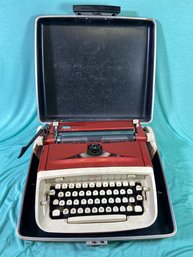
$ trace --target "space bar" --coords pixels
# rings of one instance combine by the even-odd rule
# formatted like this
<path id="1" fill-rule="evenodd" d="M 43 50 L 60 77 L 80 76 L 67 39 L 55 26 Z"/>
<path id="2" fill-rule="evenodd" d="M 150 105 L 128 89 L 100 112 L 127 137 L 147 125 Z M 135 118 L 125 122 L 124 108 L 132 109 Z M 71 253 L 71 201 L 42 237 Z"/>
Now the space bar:
<path id="1" fill-rule="evenodd" d="M 68 219 L 68 223 L 71 224 L 80 224 L 95 223 L 99 223 L 116 222 L 120 222 L 125 221 L 127 220 L 126 215 L 96 215 L 92 216 L 88 216 L 70 217 Z"/>

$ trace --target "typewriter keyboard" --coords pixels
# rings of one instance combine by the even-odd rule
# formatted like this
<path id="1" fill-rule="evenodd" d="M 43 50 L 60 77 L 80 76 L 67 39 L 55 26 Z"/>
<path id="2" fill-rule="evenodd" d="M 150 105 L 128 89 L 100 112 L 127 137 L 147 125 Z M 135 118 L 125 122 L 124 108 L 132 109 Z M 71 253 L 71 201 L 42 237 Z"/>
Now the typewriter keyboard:
<path id="1" fill-rule="evenodd" d="M 91 168 L 69 169 L 38 172 L 36 191 L 36 198 L 35 215 L 38 226 L 43 230 L 48 232 L 71 233 L 92 233 L 129 230 L 143 228 L 151 225 L 155 220 L 157 216 L 157 197 L 153 169 L 149 167 L 93 167 Z"/>
<path id="2" fill-rule="evenodd" d="M 133 180 L 127 180 L 123 181 L 116 181 L 94 182 L 72 183 L 57 183 L 50 187 L 49 195 L 50 201 L 50 219 L 66 219 L 71 217 L 75 217 L 88 216 L 94 215 L 97 222 L 100 222 L 100 215 L 103 222 L 104 218 L 104 215 L 119 214 L 125 214 L 126 216 L 133 215 L 142 215 L 144 211 L 143 205 L 144 189 L 140 183 Z"/>

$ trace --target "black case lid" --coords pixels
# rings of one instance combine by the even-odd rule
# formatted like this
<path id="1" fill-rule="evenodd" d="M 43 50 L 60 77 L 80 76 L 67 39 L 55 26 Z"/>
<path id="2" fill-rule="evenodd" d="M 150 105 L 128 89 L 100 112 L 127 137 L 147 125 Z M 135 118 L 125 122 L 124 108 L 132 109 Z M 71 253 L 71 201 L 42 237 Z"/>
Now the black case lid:
<path id="1" fill-rule="evenodd" d="M 39 17 L 36 21 L 36 68 L 39 117 L 42 122 L 61 121 L 84 121 L 137 119 L 147 122 L 151 120 L 152 112 L 155 60 L 155 23 L 152 19 L 128 18 L 124 17 L 70 16 L 52 17 Z"/>

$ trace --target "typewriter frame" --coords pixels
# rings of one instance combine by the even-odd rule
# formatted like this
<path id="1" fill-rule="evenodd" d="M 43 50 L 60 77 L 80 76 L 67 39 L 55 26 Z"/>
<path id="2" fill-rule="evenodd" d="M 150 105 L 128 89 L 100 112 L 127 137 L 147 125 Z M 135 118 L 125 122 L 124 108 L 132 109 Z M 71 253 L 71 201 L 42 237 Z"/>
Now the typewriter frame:
<path id="1" fill-rule="evenodd" d="M 147 228 L 128 231 L 113 232 L 92 234 L 80 234 L 50 233 L 42 231 L 35 222 L 34 200 L 35 194 L 34 188 L 35 188 L 38 160 L 34 153 L 33 154 L 31 160 L 27 179 L 23 196 L 23 200 L 19 219 L 17 227 L 17 234 L 21 239 L 37 241 L 85 241 L 89 244 L 93 245 L 104 244 L 108 241 L 123 240 L 150 239 L 163 238 L 175 235 L 177 230 L 173 211 L 167 187 L 163 170 L 162 168 L 158 151 L 157 151 L 152 161 L 154 170 L 155 171 L 157 192 L 158 191 L 162 192 L 162 196 L 158 195 L 158 216 L 154 224 Z M 153 77 L 152 88 L 151 111 L 145 122 L 151 122 L 153 113 L 154 94 L 155 72 L 156 46 L 156 30 L 155 28 L 154 40 L 155 45 L 154 48 L 154 57 L 153 64 L 154 62 Z M 154 23 L 156 29 L 156 25 L 153 19 L 121 17 L 117 17 L 120 19 L 150 21 Z M 43 16 L 46 18 L 55 18 L 76 17 L 78 16 L 72 15 L 65 16 L 58 15 L 54 16 Z M 37 99 L 39 99 L 38 88 L 38 69 L 36 65 L 36 87 Z M 101 18 L 97 15 L 81 15 L 81 18 Z M 35 44 L 35 62 L 37 65 L 37 44 Z M 103 19 L 114 19 L 109 15 L 100 17 Z M 39 110 L 40 110 L 39 101 L 37 101 L 39 118 L 41 116 Z M 35 42 L 37 42 L 37 30 L 35 33 Z M 163 206 L 163 211 L 159 209 Z M 31 212 L 28 211 L 30 208 Z M 39 18 L 35 21 L 37 22 Z"/>

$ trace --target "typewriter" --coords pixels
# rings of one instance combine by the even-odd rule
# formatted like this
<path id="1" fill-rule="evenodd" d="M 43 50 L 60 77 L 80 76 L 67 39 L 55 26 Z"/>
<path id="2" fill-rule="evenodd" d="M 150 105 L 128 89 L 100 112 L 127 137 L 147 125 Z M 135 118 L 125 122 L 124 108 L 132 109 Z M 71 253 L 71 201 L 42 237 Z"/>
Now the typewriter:
<path id="1" fill-rule="evenodd" d="M 150 19 L 120 17 L 114 15 L 93 15 L 82 13 L 79 9 L 74 16 L 56 16 L 40 17 L 36 18 L 35 45 L 36 75 L 38 108 L 40 121 L 49 125 L 39 130 L 35 145 L 35 151 L 39 157 L 39 164 L 37 172 L 35 203 L 35 219 L 37 224 L 43 231 L 57 233 L 93 233 L 114 232 L 141 229 L 153 224 L 157 216 L 157 196 L 154 175 L 154 171 L 152 167 L 151 156 L 155 150 L 155 144 L 151 131 L 145 131 L 142 127 L 141 122 L 148 122 L 152 119 L 153 93 L 155 70 L 155 22 Z M 100 14 L 96 10 L 93 14 Z"/>
<path id="2" fill-rule="evenodd" d="M 37 223 L 41 229 L 48 232 L 83 233 L 88 233 L 107 232 L 129 230 L 143 228 L 151 225 L 155 220 L 157 216 L 157 203 L 155 181 L 150 156 L 147 147 L 147 142 L 149 139 L 141 126 L 134 124 L 132 129 L 130 122 L 103 122 L 103 127 L 107 127 L 114 126 L 114 129 L 106 130 L 99 125 L 96 131 L 96 124 L 88 123 L 87 126 L 81 125 L 77 131 L 77 127 L 72 126 L 70 131 L 61 124 L 54 122 L 55 126 L 51 125 L 48 133 L 44 136 L 39 136 L 36 141 L 36 145 L 42 148 L 37 176 L 35 215 Z"/>

